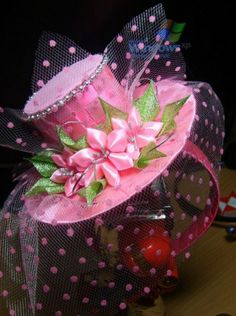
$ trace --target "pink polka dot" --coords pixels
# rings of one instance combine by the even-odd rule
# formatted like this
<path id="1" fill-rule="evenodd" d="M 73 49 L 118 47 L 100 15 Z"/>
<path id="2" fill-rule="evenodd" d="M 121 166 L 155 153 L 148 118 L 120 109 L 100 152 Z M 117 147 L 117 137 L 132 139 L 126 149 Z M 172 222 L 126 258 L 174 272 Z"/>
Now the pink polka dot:
<path id="1" fill-rule="evenodd" d="M 162 252 L 159 248 L 156 252 L 156 256 L 160 256 Z"/>
<path id="2" fill-rule="evenodd" d="M 121 310 L 125 310 L 127 306 L 124 302 L 123 302 L 119 304 L 119 307 Z"/>
<path id="3" fill-rule="evenodd" d="M 43 87 L 44 83 L 44 81 L 42 80 L 38 80 L 37 83 L 38 88 L 39 87 Z"/>
<path id="4" fill-rule="evenodd" d="M 126 208 L 126 212 L 128 213 L 132 213 L 134 211 L 134 207 L 132 205 L 128 205 Z"/>
<path id="5" fill-rule="evenodd" d="M 50 291 L 50 287 L 46 284 L 44 285 L 43 286 L 43 291 L 44 293 L 48 293 Z"/>
<path id="6" fill-rule="evenodd" d="M 86 258 L 82 257 L 80 258 L 79 259 L 79 263 L 81 264 L 85 264 L 86 262 Z"/>
<path id="7" fill-rule="evenodd" d="M 4 113 L 4 110 L 1 106 L 0 109 L 0 113 Z"/>
<path id="8" fill-rule="evenodd" d="M 120 35 L 118 35 L 117 38 L 117 42 L 120 43 L 123 41 L 123 37 Z"/>
<path id="9" fill-rule="evenodd" d="M 171 65 L 171 61 L 168 61 L 164 64 L 168 67 Z"/>
<path id="10" fill-rule="evenodd" d="M 126 287 L 126 291 L 131 291 L 133 287 L 132 284 L 127 284 Z"/>
<path id="11" fill-rule="evenodd" d="M 132 25 L 131 30 L 132 32 L 136 32 L 137 30 L 137 25 Z"/>
<path id="12" fill-rule="evenodd" d="M 172 250 L 174 251 L 171 251 L 171 256 L 174 257 L 176 256 L 176 251 Z"/>
<path id="13" fill-rule="evenodd" d="M 56 45 L 56 41 L 54 40 L 50 40 L 49 43 L 50 47 L 55 47 Z"/>
<path id="14" fill-rule="evenodd" d="M 7 230 L 6 231 L 6 236 L 8 237 L 12 237 L 13 234 L 11 230 L 9 229 Z"/>
<path id="15" fill-rule="evenodd" d="M 177 232 L 179 233 L 176 233 L 176 237 L 178 240 L 181 236 L 181 232 Z"/>
<path id="16" fill-rule="evenodd" d="M 203 100 L 202 104 L 206 109 L 207 107 L 207 103 L 204 101 Z"/>
<path id="17" fill-rule="evenodd" d="M 185 258 L 188 259 L 192 256 L 191 255 L 190 252 L 186 252 L 185 254 Z"/>
<path id="18" fill-rule="evenodd" d="M 14 128 L 14 124 L 12 122 L 8 122 L 7 125 L 8 128 L 10 129 Z"/>
<path id="19" fill-rule="evenodd" d="M 149 287 L 144 287 L 144 293 L 149 294 L 151 290 L 150 289 Z"/>
<path id="20" fill-rule="evenodd" d="M 63 300 L 67 300 L 66 301 L 70 300 L 70 295 L 68 293 L 64 293 L 63 296 Z"/>
<path id="21" fill-rule="evenodd" d="M 149 16 L 149 21 L 150 23 L 154 23 L 156 21 L 156 17 L 152 15 L 153 16 Z"/>
<path id="22" fill-rule="evenodd" d="M 38 310 L 42 310 L 43 306 L 42 303 L 36 303 L 36 309 Z"/>
<path id="23" fill-rule="evenodd" d="M 157 53 L 154 57 L 155 60 L 158 60 L 160 57 L 159 53 L 158 55 Z"/>
<path id="24" fill-rule="evenodd" d="M 193 234 L 192 233 L 188 235 L 188 238 L 191 240 L 193 240 Z"/>
<path id="25" fill-rule="evenodd" d="M 7 290 L 3 290 L 2 293 L 1 293 L 3 297 L 7 297 L 9 293 Z"/>
<path id="26" fill-rule="evenodd" d="M 28 289 L 27 284 L 22 284 L 21 287 L 21 289 L 25 291 L 26 290 Z"/>
<path id="27" fill-rule="evenodd" d="M 17 138 L 16 141 L 17 144 L 21 144 L 23 142 L 22 138 Z"/>
<path id="28" fill-rule="evenodd" d="M 160 76 L 162 75 L 158 75 L 156 78 L 156 81 L 160 81 L 162 77 Z"/>
<path id="29" fill-rule="evenodd" d="M 9 316 L 15 316 L 16 314 L 15 315 L 15 310 L 12 310 L 12 308 L 9 312 Z"/>
<path id="30" fill-rule="evenodd" d="M 161 38 L 159 34 L 158 34 L 155 39 L 157 43 L 158 42 L 159 42 Z"/>
<path id="31" fill-rule="evenodd" d="M 140 232 L 140 228 L 136 227 L 134 230 L 134 234 L 136 235 Z"/>
<path id="32" fill-rule="evenodd" d="M 2 273 L 4 272 L 0 271 L 0 278 L 2 278 L 4 274 Z"/>
<path id="33" fill-rule="evenodd" d="M 21 272 L 21 267 L 20 266 L 16 266 L 15 268 L 16 272 Z"/>
<path id="34" fill-rule="evenodd" d="M 74 275 L 70 277 L 70 281 L 73 283 L 77 283 L 78 281 L 78 276 Z"/>
<path id="35" fill-rule="evenodd" d="M 55 314 L 55 316 L 62 316 L 62 312 L 61 311 L 57 311 Z"/>
<path id="36" fill-rule="evenodd" d="M 119 264 L 116 266 L 117 270 L 122 270 L 123 269 L 123 265 L 121 264 Z"/>
<path id="37" fill-rule="evenodd" d="M 96 218 L 95 223 L 98 227 L 99 226 L 103 225 L 103 220 L 100 218 Z"/>
<path id="38" fill-rule="evenodd" d="M 46 239 L 44 236 L 41 240 L 42 245 L 47 245 L 48 243 L 47 239 Z"/>
<path id="39" fill-rule="evenodd" d="M 182 213 L 181 215 L 181 219 L 184 220 L 186 219 L 186 213 Z"/>
<path id="40" fill-rule="evenodd" d="M 126 85 L 127 81 L 126 79 L 122 79 L 121 81 L 121 85 L 124 86 Z"/>
<path id="41" fill-rule="evenodd" d="M 151 275 L 155 275 L 157 271 L 156 270 L 155 268 L 151 268 L 149 272 L 150 272 Z"/>
<path id="42" fill-rule="evenodd" d="M 149 68 L 146 68 L 145 73 L 148 74 L 151 72 Z"/>
<path id="43" fill-rule="evenodd" d="M 73 237 L 75 232 L 74 233 L 74 229 L 72 228 L 68 228 L 67 231 L 67 236 L 69 237 Z"/>
<path id="44" fill-rule="evenodd" d="M 76 50 L 76 48 L 74 47 L 70 47 L 69 50 L 70 55 L 71 54 L 75 54 Z"/>
<path id="45" fill-rule="evenodd" d="M 195 214 L 192 219 L 193 222 L 196 222 L 197 220 L 197 216 Z"/>
<path id="46" fill-rule="evenodd" d="M 95 287 L 96 286 L 97 286 L 98 283 L 97 280 L 93 280 L 90 282 L 91 286 Z"/>
<path id="47" fill-rule="evenodd" d="M 167 270 L 167 274 L 166 272 L 167 276 L 172 276 L 172 271 L 171 270 Z"/>
<path id="48" fill-rule="evenodd" d="M 124 226 L 122 225 L 117 225 L 116 228 L 117 231 L 120 232 L 124 229 Z"/>
<path id="49" fill-rule="evenodd" d="M 10 251 L 11 254 L 15 254 L 16 253 L 16 249 L 12 247 L 11 246 Z"/>
<path id="50" fill-rule="evenodd" d="M 92 246 L 93 244 L 93 239 L 94 238 L 90 237 L 86 239 L 86 242 L 88 246 Z"/>
<path id="51" fill-rule="evenodd" d="M 56 274 L 57 274 L 58 270 L 57 267 L 54 266 L 50 268 L 51 273 Z"/>
<path id="52" fill-rule="evenodd" d="M 144 43 L 140 42 L 138 45 L 138 47 L 141 51 L 144 47 Z"/>
<path id="53" fill-rule="evenodd" d="M 176 47 L 175 52 L 180 52 L 181 51 L 180 47 Z"/>
<path id="54" fill-rule="evenodd" d="M 131 59 L 131 53 L 130 52 L 126 52 L 126 59 L 129 59 L 127 60 Z"/>
<path id="55" fill-rule="evenodd" d="M 4 214 L 4 219 L 10 219 L 11 215 L 8 211 L 7 213 Z"/>
<path id="56" fill-rule="evenodd" d="M 139 271 L 139 267 L 138 266 L 134 266 L 132 270 L 135 274 L 136 273 Z"/>
<path id="57" fill-rule="evenodd" d="M 108 283 L 108 286 L 110 289 L 115 287 L 115 282 L 112 281 Z"/>
<path id="58" fill-rule="evenodd" d="M 88 297 L 85 297 L 82 299 L 82 303 L 86 304 L 89 303 L 89 298 Z"/>
<path id="59" fill-rule="evenodd" d="M 50 62 L 48 60 L 44 60 L 43 63 L 44 68 L 45 67 L 49 67 L 50 66 Z"/>
<path id="60" fill-rule="evenodd" d="M 164 42 L 164 45 L 168 46 L 169 44 L 170 46 L 170 40 L 169 42 L 168 40 Z"/>
<path id="61" fill-rule="evenodd" d="M 47 143 L 41 143 L 41 148 L 47 148 L 48 147 Z"/>
<path id="62" fill-rule="evenodd" d="M 107 304 L 107 300 L 103 299 L 100 303 L 101 306 L 106 306 Z"/>
<path id="63" fill-rule="evenodd" d="M 102 261 L 98 263 L 98 268 L 100 268 L 101 269 L 106 267 L 106 262 Z"/>
<path id="64" fill-rule="evenodd" d="M 64 256 L 66 253 L 65 249 L 61 248 L 58 250 L 58 252 L 60 256 Z"/>
<path id="65" fill-rule="evenodd" d="M 176 72 L 180 71 L 181 67 L 179 66 L 175 68 L 175 70 Z"/>
<path id="66" fill-rule="evenodd" d="M 113 70 L 117 69 L 117 64 L 116 63 L 112 63 L 111 66 L 111 67 Z"/>

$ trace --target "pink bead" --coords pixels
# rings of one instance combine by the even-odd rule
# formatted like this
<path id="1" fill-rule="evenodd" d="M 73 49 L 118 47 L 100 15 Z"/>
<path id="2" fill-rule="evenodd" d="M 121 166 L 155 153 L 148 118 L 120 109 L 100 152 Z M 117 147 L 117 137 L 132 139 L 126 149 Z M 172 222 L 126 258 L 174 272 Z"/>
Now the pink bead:
<path id="1" fill-rule="evenodd" d="M 93 280 L 90 282 L 91 286 L 95 287 L 96 286 L 97 286 L 98 283 L 97 280 Z"/>
<path id="2" fill-rule="evenodd" d="M 55 316 L 62 316 L 62 312 L 61 311 L 57 311 L 55 314 Z"/>
<path id="3" fill-rule="evenodd" d="M 150 73 L 150 69 L 148 68 L 146 68 L 145 73 L 148 74 Z"/>
<path id="4" fill-rule="evenodd" d="M 11 216 L 12 215 L 8 212 L 4 214 L 4 219 L 9 219 Z"/>
<path id="5" fill-rule="evenodd" d="M 76 48 L 74 47 L 70 47 L 69 50 L 70 55 L 71 54 L 75 54 L 76 50 Z"/>
<path id="6" fill-rule="evenodd" d="M 149 21 L 150 23 L 154 23 L 156 21 L 156 17 L 152 15 L 152 16 L 149 17 Z"/>
<path id="7" fill-rule="evenodd" d="M 12 237 L 13 234 L 11 230 L 9 229 L 7 230 L 6 231 L 6 236 L 8 237 Z"/>
<path id="8" fill-rule="evenodd" d="M 123 37 L 120 35 L 118 35 L 117 38 L 117 42 L 120 43 L 123 41 Z"/>
<path id="9" fill-rule="evenodd" d="M 89 298 L 88 297 L 85 297 L 82 299 L 82 303 L 86 304 L 89 303 Z"/>
<path id="10" fill-rule="evenodd" d="M 174 251 L 171 251 L 171 256 L 174 257 L 176 256 L 176 251 L 172 250 Z"/>
<path id="11" fill-rule="evenodd" d="M 4 110 L 1 106 L 0 109 L 0 113 L 4 113 Z"/>
<path id="12" fill-rule="evenodd" d="M 92 246 L 93 244 L 93 239 L 94 238 L 90 237 L 86 239 L 86 242 L 88 246 Z"/>
<path id="13" fill-rule="evenodd" d="M 191 255 L 190 252 L 186 252 L 185 254 L 185 258 L 188 259 L 192 256 Z"/>
<path id="14" fill-rule="evenodd" d="M 133 32 L 137 31 L 137 25 L 132 25 L 131 30 Z"/>
<path id="15" fill-rule="evenodd" d="M 4 272 L 0 271 L 0 280 L 2 278 L 4 274 L 2 273 Z"/>
<path id="16" fill-rule="evenodd" d="M 36 309 L 38 310 L 42 310 L 43 306 L 42 303 L 36 303 Z"/>
<path id="17" fill-rule="evenodd" d="M 140 42 L 138 45 L 138 47 L 141 51 L 144 47 L 144 43 Z"/>
<path id="18" fill-rule="evenodd" d="M 176 47 L 175 52 L 180 52 L 181 51 L 180 47 Z"/>
<path id="19" fill-rule="evenodd" d="M 162 75 L 158 75 L 156 78 L 156 81 L 160 81 L 162 77 L 160 76 Z"/>
<path id="20" fill-rule="evenodd" d="M 159 42 L 161 38 L 159 34 L 158 34 L 155 39 L 157 43 L 158 42 Z"/>
<path id="21" fill-rule="evenodd" d="M 103 220 L 100 218 L 96 218 L 95 223 L 98 227 L 99 226 L 103 225 Z"/>
<path id="22" fill-rule="evenodd" d="M 11 246 L 10 251 L 11 254 L 15 254 L 16 253 L 16 249 L 12 247 Z"/>
<path id="23" fill-rule="evenodd" d="M 134 266 L 132 270 L 135 274 L 136 273 L 139 271 L 139 267 L 138 266 Z"/>
<path id="24" fill-rule="evenodd" d="M 14 310 L 11 309 L 9 312 L 9 316 L 15 316 L 16 315 Z"/>
<path id="25" fill-rule="evenodd" d="M 136 235 L 140 232 L 140 228 L 136 227 L 134 230 L 134 234 Z"/>
<path id="26" fill-rule="evenodd" d="M 17 144 L 21 144 L 23 142 L 22 139 L 23 138 L 17 138 L 16 141 Z"/>
<path id="27" fill-rule="evenodd" d="M 56 45 L 56 41 L 54 40 L 50 40 L 49 43 L 50 47 L 55 47 Z"/>
<path id="28" fill-rule="evenodd" d="M 50 66 L 50 62 L 48 60 L 44 60 L 43 63 L 44 68 L 45 67 L 49 67 Z"/>
<path id="29" fill-rule="evenodd" d="M 112 281 L 108 283 L 108 287 L 110 288 L 114 288 L 115 286 L 115 282 Z"/>
<path id="30" fill-rule="evenodd" d="M 106 263 L 103 261 L 102 261 L 98 263 L 98 268 L 100 268 L 101 269 L 106 267 Z"/>
<path id="31" fill-rule="evenodd" d="M 155 256 L 160 256 L 162 252 L 160 249 L 158 249 L 155 254 L 157 255 Z"/>
<path id="32" fill-rule="evenodd" d="M 179 66 L 175 68 L 175 71 L 178 72 L 180 71 L 181 67 Z"/>
<path id="33" fill-rule="evenodd" d="M 130 205 L 129 204 L 126 208 L 126 212 L 128 213 L 132 213 L 134 211 L 134 207 Z"/>
<path id="34" fill-rule="evenodd" d="M 207 103 L 204 101 L 203 100 L 202 104 L 206 109 L 207 107 Z"/>
<path id="35" fill-rule="evenodd" d="M 7 297 L 9 293 L 7 290 L 3 290 L 2 292 L 2 296 L 5 297 Z"/>
<path id="36" fill-rule="evenodd" d="M 41 240 L 42 245 L 47 245 L 48 242 L 46 238 L 44 236 Z"/>
<path id="37" fill-rule="evenodd" d="M 156 273 L 156 269 L 155 268 L 151 268 L 150 271 L 149 271 L 151 275 L 155 275 Z"/>
<path id="38" fill-rule="evenodd" d="M 16 272 L 21 272 L 21 267 L 20 266 L 16 266 L 15 268 Z"/>
<path id="39" fill-rule="evenodd" d="M 168 67 L 171 65 L 171 61 L 168 61 L 164 64 Z"/>
<path id="40" fill-rule="evenodd" d="M 120 232 L 124 229 L 124 226 L 122 225 L 117 225 L 116 228 L 117 231 Z"/>
<path id="41" fill-rule="evenodd" d="M 25 291 L 26 289 L 27 291 L 27 287 L 28 288 L 26 284 L 22 284 L 21 287 L 21 289 Z"/>
<path id="42" fill-rule="evenodd" d="M 10 129 L 14 128 L 14 124 L 12 122 L 8 122 L 7 125 L 8 128 Z"/>

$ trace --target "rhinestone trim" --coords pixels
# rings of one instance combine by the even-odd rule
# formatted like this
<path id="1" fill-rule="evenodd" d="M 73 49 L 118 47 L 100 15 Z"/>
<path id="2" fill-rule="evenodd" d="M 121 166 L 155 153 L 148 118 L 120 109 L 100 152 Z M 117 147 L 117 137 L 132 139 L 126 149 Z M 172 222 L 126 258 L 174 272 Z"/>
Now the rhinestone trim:
<path id="1" fill-rule="evenodd" d="M 108 63 L 108 56 L 104 55 L 102 60 L 94 72 L 90 75 L 88 79 L 84 80 L 81 84 L 77 86 L 61 99 L 58 100 L 53 104 L 49 106 L 45 109 L 42 111 L 36 112 L 35 114 L 29 115 L 23 112 L 24 119 L 28 121 L 38 120 L 45 117 L 59 108 L 64 106 L 67 103 L 78 93 L 82 93 L 86 87 L 92 83 L 101 72 L 106 64 Z M 29 98 L 31 99 L 34 97 L 35 93 Z"/>

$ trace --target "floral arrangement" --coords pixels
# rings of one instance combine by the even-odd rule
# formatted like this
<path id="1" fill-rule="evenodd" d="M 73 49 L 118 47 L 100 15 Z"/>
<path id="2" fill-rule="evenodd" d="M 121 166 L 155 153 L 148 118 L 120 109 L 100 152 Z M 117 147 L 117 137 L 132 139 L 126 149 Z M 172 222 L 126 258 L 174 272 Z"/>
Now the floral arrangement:
<path id="1" fill-rule="evenodd" d="M 120 183 L 120 172 L 133 168 L 143 169 L 148 166 L 152 160 L 165 157 L 165 153 L 158 151 L 160 141 L 163 141 L 163 135 L 167 136 L 173 133 L 176 127 L 175 117 L 186 102 L 189 96 L 183 98 L 172 103 L 165 105 L 162 115 L 160 105 L 153 80 L 147 87 L 143 95 L 134 101 L 131 111 L 128 113 L 123 112 L 109 104 L 100 98 L 100 103 L 105 114 L 105 122 L 95 128 L 86 127 L 86 133 L 78 139 L 74 140 L 63 130 L 63 126 L 56 126 L 58 138 L 62 148 L 60 152 L 53 150 L 45 150 L 33 156 L 30 160 L 41 176 L 39 180 L 34 184 L 26 194 L 26 196 L 31 196 L 44 193 L 51 194 L 64 194 L 68 197 L 73 197 L 78 195 L 86 200 L 88 205 L 92 205 L 96 196 L 102 192 L 107 185 L 118 187 Z"/>

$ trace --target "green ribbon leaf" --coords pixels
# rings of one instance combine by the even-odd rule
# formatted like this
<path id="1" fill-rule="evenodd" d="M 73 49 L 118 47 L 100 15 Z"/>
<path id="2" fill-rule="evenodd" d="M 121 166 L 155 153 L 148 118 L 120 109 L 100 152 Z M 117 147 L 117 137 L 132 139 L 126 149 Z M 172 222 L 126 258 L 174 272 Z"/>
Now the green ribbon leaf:
<path id="1" fill-rule="evenodd" d="M 105 122 L 97 127 L 97 128 L 102 130 L 107 133 L 111 132 L 112 130 L 112 118 L 117 118 L 125 120 L 127 120 L 128 116 L 128 114 L 116 108 L 109 104 L 105 101 L 100 98 L 99 98 L 102 108 L 105 114 Z"/>
<path id="2" fill-rule="evenodd" d="M 156 149 L 156 145 L 153 141 L 143 148 L 142 149 L 139 157 L 135 164 L 136 167 L 142 169 L 148 166 L 151 160 L 167 156 L 165 154 L 157 150 Z"/>
<path id="3" fill-rule="evenodd" d="M 93 203 L 93 201 L 98 194 L 105 188 L 106 184 L 107 183 L 105 179 L 101 179 L 93 182 L 87 187 L 85 187 L 79 190 L 78 193 L 80 196 L 86 199 L 88 205 L 91 206 Z"/>
<path id="4" fill-rule="evenodd" d="M 29 191 L 27 191 L 25 195 L 28 196 L 32 196 L 37 195 L 43 193 L 53 194 L 62 193 L 64 192 L 64 185 L 60 184 L 57 184 L 47 178 L 41 178 L 33 185 Z"/>
<path id="5" fill-rule="evenodd" d="M 142 122 L 146 122 L 155 120 L 160 111 L 160 107 L 159 103 L 157 99 L 154 82 L 152 81 L 151 81 L 148 87 L 143 95 L 134 102 L 134 105 L 137 109 L 140 115 Z"/>
<path id="6" fill-rule="evenodd" d="M 162 119 L 163 125 L 161 130 L 158 136 L 161 136 L 175 129 L 176 127 L 176 125 L 175 118 L 178 114 L 180 110 L 186 102 L 190 96 L 187 96 L 177 101 L 166 105 L 163 112 Z"/>
<path id="7" fill-rule="evenodd" d="M 87 144 L 86 137 L 84 136 L 80 137 L 79 139 L 75 141 L 63 130 L 61 126 L 56 126 L 56 130 L 57 130 L 58 137 L 63 146 L 65 146 L 77 151 L 78 150 L 88 147 L 88 142 Z"/>
<path id="8" fill-rule="evenodd" d="M 57 170 L 58 168 L 53 161 L 51 157 L 53 153 L 53 151 L 43 151 L 36 154 L 36 155 L 28 159 L 34 166 L 36 169 L 43 177 L 48 178 L 53 174 L 53 172 Z"/>

